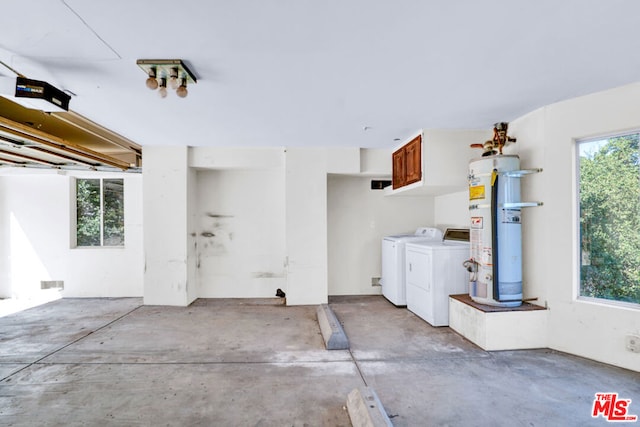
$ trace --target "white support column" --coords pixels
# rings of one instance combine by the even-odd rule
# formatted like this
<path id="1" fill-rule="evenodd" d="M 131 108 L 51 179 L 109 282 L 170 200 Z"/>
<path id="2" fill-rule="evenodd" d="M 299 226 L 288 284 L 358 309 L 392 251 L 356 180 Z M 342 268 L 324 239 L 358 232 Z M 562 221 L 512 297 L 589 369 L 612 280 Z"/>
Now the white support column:
<path id="1" fill-rule="evenodd" d="M 321 149 L 307 149 L 287 148 L 286 160 L 286 247 L 288 258 L 287 287 L 287 305 L 323 304 L 328 302 L 327 265 L 327 202 L 326 151 Z"/>
<path id="2" fill-rule="evenodd" d="M 188 247 L 190 240 L 188 226 L 190 222 L 188 217 L 189 205 L 189 180 L 188 147 L 173 147 L 153 146 L 143 148 L 143 209 L 145 265 L 144 280 L 144 303 L 148 305 L 168 305 L 185 306 L 192 302 L 194 292 L 189 292 L 189 252 Z"/>

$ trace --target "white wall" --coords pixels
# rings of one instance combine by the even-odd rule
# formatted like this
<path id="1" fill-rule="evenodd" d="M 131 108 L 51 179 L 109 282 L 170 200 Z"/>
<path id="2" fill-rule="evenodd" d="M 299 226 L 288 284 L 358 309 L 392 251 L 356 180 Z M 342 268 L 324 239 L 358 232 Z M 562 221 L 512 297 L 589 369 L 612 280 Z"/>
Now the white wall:
<path id="1" fill-rule="evenodd" d="M 53 173 L 32 175 L 10 175 L 0 177 L 3 182 L 4 203 L 1 208 L 6 222 L 8 250 L 3 257 L 9 272 L 6 284 L 2 287 L 7 290 L 8 296 L 19 298 L 35 297 L 40 291 L 40 280 L 62 280 L 69 261 L 64 255 L 69 255 L 70 243 L 70 220 L 68 215 L 71 211 L 68 177 Z"/>
<path id="2" fill-rule="evenodd" d="M 384 195 L 384 191 L 370 189 L 371 177 L 336 175 L 328 175 L 327 183 L 328 259 L 328 295 L 368 295 L 381 293 L 381 287 L 372 287 L 372 278 L 381 276 L 381 240 L 384 236 L 414 231 L 421 226 L 433 226 L 433 196 L 391 197 Z"/>
<path id="3" fill-rule="evenodd" d="M 640 335 L 640 309 L 619 307 L 611 304 L 584 301 L 576 298 L 579 280 L 577 262 L 578 256 L 575 139 L 603 135 L 640 128 L 640 84 L 634 84 L 548 106 L 511 122 L 510 133 L 518 138 L 517 146 L 524 167 L 543 167 L 544 173 L 523 180 L 523 198 L 544 201 L 543 207 L 528 210 L 523 218 L 523 237 L 525 264 L 524 278 L 526 287 L 541 295 L 550 308 L 549 317 L 548 342 L 552 348 L 635 370 L 640 370 L 640 355 L 625 350 L 625 334 Z"/>
<path id="4" fill-rule="evenodd" d="M 469 228 L 470 217 L 468 208 L 469 204 L 469 193 L 466 189 L 465 191 L 457 192 L 434 197 L 434 224 L 443 231 L 447 228 Z"/>
<path id="5" fill-rule="evenodd" d="M 4 171 L 0 179 L 0 228 L 3 242 L 0 246 L 0 267 L 3 273 L 0 277 L 0 295 L 4 297 L 36 297 L 41 291 L 41 280 L 64 280 L 63 297 L 117 297 L 142 295 L 142 176 L 129 174 L 84 174 L 68 172 L 15 170 Z M 90 177 L 121 177 L 125 179 L 125 248 L 71 248 L 73 210 L 75 206 L 73 199 L 73 176 Z"/>
<path id="6" fill-rule="evenodd" d="M 230 298 L 245 297 L 275 297 L 276 289 L 280 288 L 286 291 L 286 270 L 284 196 L 284 169 L 242 169 L 238 170 L 200 170 L 197 174 L 197 234 L 198 296 L 208 298 L 223 297 Z"/>

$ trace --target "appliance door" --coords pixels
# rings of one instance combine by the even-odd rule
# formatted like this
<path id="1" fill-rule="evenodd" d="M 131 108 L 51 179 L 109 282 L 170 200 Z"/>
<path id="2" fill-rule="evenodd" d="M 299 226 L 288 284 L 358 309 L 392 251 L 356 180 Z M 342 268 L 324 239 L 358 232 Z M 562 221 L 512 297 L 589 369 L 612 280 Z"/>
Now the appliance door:
<path id="1" fill-rule="evenodd" d="M 407 308 L 419 317 L 433 325 L 434 323 L 433 277 L 432 271 L 433 265 L 433 251 L 429 248 L 422 248 L 418 249 L 408 245 L 406 252 L 406 278 Z"/>

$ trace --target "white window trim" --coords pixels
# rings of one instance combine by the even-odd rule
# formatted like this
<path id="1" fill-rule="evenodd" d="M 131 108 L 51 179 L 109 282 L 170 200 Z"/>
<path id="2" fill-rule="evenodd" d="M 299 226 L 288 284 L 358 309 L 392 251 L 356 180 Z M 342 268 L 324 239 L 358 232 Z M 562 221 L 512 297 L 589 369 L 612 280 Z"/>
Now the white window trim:
<path id="1" fill-rule="evenodd" d="M 580 295 L 581 279 L 582 247 L 581 243 L 580 222 L 581 207 L 580 202 L 580 145 L 586 143 L 636 134 L 640 134 L 640 128 L 631 130 L 601 134 L 597 136 L 593 136 L 584 138 L 574 139 L 575 178 L 574 182 L 575 206 L 574 214 L 575 236 L 574 243 L 576 247 L 574 263 L 575 281 L 573 289 L 574 301 L 593 305 L 597 305 L 616 308 L 631 309 L 635 311 L 640 310 L 640 304 L 615 300 L 585 296 Z"/>
<path id="2" fill-rule="evenodd" d="M 123 245 L 114 245 L 104 246 L 104 196 L 104 179 L 123 179 L 123 196 L 125 191 L 124 189 L 126 180 L 124 177 L 117 176 L 115 177 L 108 177 L 102 176 L 98 177 L 92 176 L 75 176 L 70 178 L 70 191 L 71 195 L 70 200 L 70 217 L 71 221 L 70 234 L 70 248 L 73 249 L 85 250 L 124 249 L 126 246 L 127 233 L 126 232 L 126 219 L 125 222 L 125 236 Z M 100 246 L 78 246 L 77 241 L 77 180 L 86 180 L 88 179 L 98 179 L 100 182 L 100 216 Z"/>

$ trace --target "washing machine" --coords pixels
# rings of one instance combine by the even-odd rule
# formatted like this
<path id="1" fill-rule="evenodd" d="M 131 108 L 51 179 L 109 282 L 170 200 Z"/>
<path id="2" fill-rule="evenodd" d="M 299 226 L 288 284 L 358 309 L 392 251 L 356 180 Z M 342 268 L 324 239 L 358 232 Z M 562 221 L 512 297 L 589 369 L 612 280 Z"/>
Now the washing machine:
<path id="1" fill-rule="evenodd" d="M 405 245 L 407 242 L 426 241 L 442 241 L 443 234 L 440 229 L 431 227 L 420 227 L 414 233 L 408 234 L 402 234 L 387 236 L 382 239 L 382 255 L 381 276 L 380 283 L 382 287 L 382 293 L 384 297 L 396 306 L 407 306 L 405 280 Z"/>
<path id="2" fill-rule="evenodd" d="M 406 299 L 409 310 L 433 326 L 449 326 L 449 294 L 468 294 L 469 278 L 469 273 L 463 266 L 464 261 L 468 259 L 470 248 L 468 229 L 446 229 L 443 240 L 437 241 L 419 241 L 407 242 L 405 246 Z"/>

